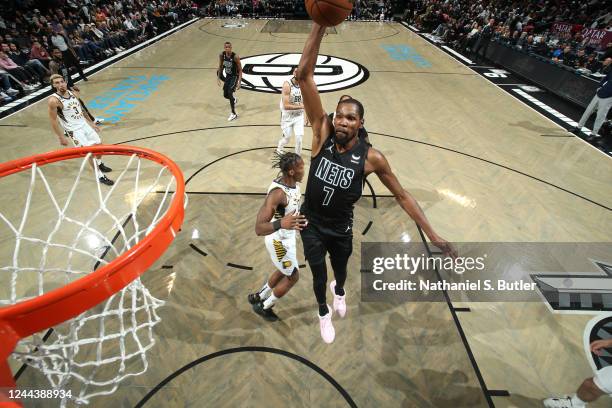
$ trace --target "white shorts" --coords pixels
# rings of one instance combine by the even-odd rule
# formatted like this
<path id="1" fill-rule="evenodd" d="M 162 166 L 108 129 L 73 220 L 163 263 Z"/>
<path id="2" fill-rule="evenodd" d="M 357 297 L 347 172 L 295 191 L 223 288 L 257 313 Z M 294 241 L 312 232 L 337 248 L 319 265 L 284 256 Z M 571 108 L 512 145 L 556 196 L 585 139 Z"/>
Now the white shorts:
<path id="1" fill-rule="evenodd" d="M 594 376 L 593 380 L 596 386 L 603 392 L 612 396 L 612 366 L 607 366 L 597 371 Z"/>
<path id="2" fill-rule="evenodd" d="M 287 117 L 283 117 L 281 121 L 281 128 L 283 133 L 285 137 L 290 138 L 292 135 L 292 130 L 295 137 L 304 135 L 304 114 L 300 114 L 293 117 L 289 116 Z"/>
<path id="3" fill-rule="evenodd" d="M 75 147 L 79 147 L 96 145 L 101 143 L 101 140 L 99 136 L 93 128 L 87 124 L 81 128 L 74 131 L 65 131 L 66 136 L 71 139 Z"/>
<path id="4" fill-rule="evenodd" d="M 296 238 L 292 237 L 287 239 L 280 239 L 277 233 L 273 233 L 265 237 L 265 244 L 271 259 L 275 267 L 282 273 L 287 276 L 292 275 L 294 270 L 299 268 L 296 255 Z"/>

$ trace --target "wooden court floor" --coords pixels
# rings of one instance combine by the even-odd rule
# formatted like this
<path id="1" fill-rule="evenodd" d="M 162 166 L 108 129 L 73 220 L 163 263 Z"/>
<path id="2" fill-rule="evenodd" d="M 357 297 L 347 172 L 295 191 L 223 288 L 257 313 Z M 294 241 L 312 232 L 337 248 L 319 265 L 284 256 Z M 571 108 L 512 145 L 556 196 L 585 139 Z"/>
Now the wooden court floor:
<path id="1" fill-rule="evenodd" d="M 155 81 L 154 90 L 125 110 L 116 122 L 103 124 L 103 142 L 139 145 L 165 153 L 179 164 L 188 180 L 189 203 L 181 235 L 143 279 L 154 295 L 168 302 L 160 311 L 162 322 L 155 329 L 157 347 L 149 354 L 146 374 L 125 380 L 114 394 L 93 399 L 92 406 L 135 406 L 148 392 L 181 367 L 216 352 L 235 348 L 239 351 L 203 361 L 160 388 L 143 406 L 244 407 L 347 407 L 344 391 L 360 407 L 537 407 L 549 395 L 573 392 L 580 382 L 592 373 L 582 350 L 583 330 L 591 315 L 552 314 L 543 303 L 461 303 L 470 313 L 454 313 L 447 303 L 388 304 L 359 302 L 359 251 L 361 242 L 392 242 L 421 239 L 415 225 L 400 209 L 376 177 L 370 177 L 371 189 L 356 206 L 354 249 L 347 282 L 348 316 L 343 320 L 335 319 L 336 341 L 328 346 L 320 340 L 310 269 L 302 267 L 300 283 L 275 307 L 282 321 L 269 325 L 252 312 L 245 295 L 260 286 L 272 268 L 261 238 L 254 236 L 254 220 L 269 182 L 277 174 L 268 165 L 279 136 L 279 94 L 240 90 L 237 121 L 226 122 L 229 109 L 215 80 L 217 57 L 227 39 L 241 57 L 301 51 L 306 35 L 298 22 L 270 28 L 265 20 L 247 20 L 245 27 L 222 27 L 236 21 L 202 20 L 97 73 L 86 83 L 79 83 L 85 100 L 97 106 L 124 81 Z M 324 106 L 330 111 L 341 94 L 348 93 L 365 103 L 365 124 L 374 145 L 386 155 L 403 186 L 417 198 L 436 230 L 450 242 L 612 242 L 612 166 L 610 159 L 475 74 L 397 23 L 344 23 L 325 37 L 320 52 L 359 63 L 369 70 L 369 79 L 355 87 L 323 94 Z M 44 101 L 0 121 L 1 161 L 60 148 L 49 127 Z M 429 64 L 390 58 L 385 46 L 408 46 Z M 284 354 L 238 348 L 267 347 L 301 356 L 328 374 L 333 382 L 313 368 Z M 18 382 L 22 386 L 44 386 L 41 377 L 29 368 Z M 485 391 L 506 390 L 510 396 L 494 396 Z M 310 148 L 310 132 L 307 128 L 303 147 Z M 593 407 L 605 407 L 611 401 L 604 398 Z M 53 174 L 57 181 L 70 175 Z M 45 406 L 40 400 L 27 405 Z M 304 264 L 299 243 L 299 261 Z"/>

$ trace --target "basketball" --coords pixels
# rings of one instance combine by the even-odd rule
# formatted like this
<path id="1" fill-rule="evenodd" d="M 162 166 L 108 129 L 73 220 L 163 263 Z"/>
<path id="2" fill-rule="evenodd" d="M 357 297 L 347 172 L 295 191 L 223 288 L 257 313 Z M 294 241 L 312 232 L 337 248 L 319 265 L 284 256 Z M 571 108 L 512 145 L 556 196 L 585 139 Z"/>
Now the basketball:
<path id="1" fill-rule="evenodd" d="M 322 26 L 329 27 L 336 26 L 346 19 L 350 15 L 353 6 L 353 2 L 348 0 L 306 0 L 305 3 L 306 10 L 312 19 L 314 21 Z"/>

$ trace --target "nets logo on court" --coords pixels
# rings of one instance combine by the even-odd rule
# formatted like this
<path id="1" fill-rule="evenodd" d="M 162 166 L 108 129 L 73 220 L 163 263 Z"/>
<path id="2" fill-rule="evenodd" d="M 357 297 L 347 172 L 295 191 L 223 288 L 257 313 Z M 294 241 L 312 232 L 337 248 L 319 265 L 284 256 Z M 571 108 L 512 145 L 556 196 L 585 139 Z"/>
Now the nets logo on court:
<path id="1" fill-rule="evenodd" d="M 298 65 L 301 54 L 295 53 L 275 53 L 244 57 L 240 57 L 243 69 L 242 88 L 258 92 L 281 93 L 283 83 L 291 78 L 293 71 Z M 356 86 L 366 81 L 369 77 L 369 72 L 365 67 L 355 62 L 333 56 L 319 55 L 315 67 L 314 78 L 320 93 L 336 91 Z"/>
<path id="2" fill-rule="evenodd" d="M 245 23 L 227 23 L 220 26 L 223 28 L 243 28 L 247 26 L 247 24 Z"/>

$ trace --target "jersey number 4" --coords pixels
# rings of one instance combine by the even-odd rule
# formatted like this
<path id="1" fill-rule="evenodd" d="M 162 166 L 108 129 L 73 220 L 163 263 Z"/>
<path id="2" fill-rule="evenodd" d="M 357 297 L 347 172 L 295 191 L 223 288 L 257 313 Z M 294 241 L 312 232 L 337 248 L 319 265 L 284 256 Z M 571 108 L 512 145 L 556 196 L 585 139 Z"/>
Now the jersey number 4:
<path id="1" fill-rule="evenodd" d="M 328 206 L 334 193 L 334 189 L 330 187 L 324 185 L 323 190 L 325 193 L 325 197 L 323 202 L 323 206 Z"/>

